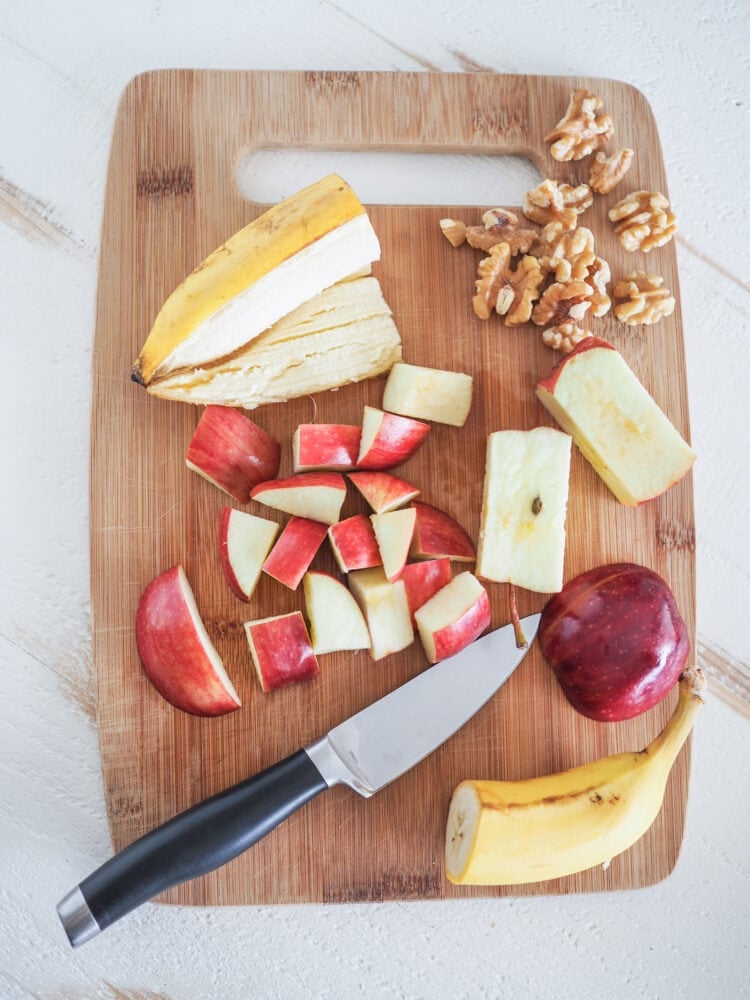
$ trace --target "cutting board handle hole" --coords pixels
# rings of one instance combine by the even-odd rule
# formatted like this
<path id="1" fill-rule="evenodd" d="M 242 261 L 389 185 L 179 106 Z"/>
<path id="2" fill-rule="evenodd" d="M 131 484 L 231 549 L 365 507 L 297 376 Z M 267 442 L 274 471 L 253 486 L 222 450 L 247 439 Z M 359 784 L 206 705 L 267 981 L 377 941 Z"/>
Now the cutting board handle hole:
<path id="1" fill-rule="evenodd" d="M 524 193 L 542 181 L 539 171 L 530 159 L 521 154 L 482 155 L 471 153 L 327 149 L 283 148 L 255 148 L 245 153 L 237 163 L 236 182 L 242 195 L 256 204 L 273 204 L 331 173 L 338 173 L 348 182 L 365 204 L 416 205 L 518 206 L 522 204 Z"/>

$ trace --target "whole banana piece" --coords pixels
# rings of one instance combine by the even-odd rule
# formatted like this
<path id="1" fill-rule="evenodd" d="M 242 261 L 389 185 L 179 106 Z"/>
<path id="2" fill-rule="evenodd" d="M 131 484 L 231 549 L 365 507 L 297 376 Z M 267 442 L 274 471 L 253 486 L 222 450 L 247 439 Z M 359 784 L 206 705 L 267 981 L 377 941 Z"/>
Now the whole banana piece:
<path id="1" fill-rule="evenodd" d="M 697 711 L 703 703 L 701 692 L 706 682 L 700 668 L 688 668 L 680 678 L 677 708 L 661 733 L 644 750 L 613 755 L 557 774 L 517 781 L 467 780 L 455 787 L 448 813 L 445 852 L 447 878 L 455 884 L 506 885 L 537 882 L 579 872 L 606 862 L 626 850 L 646 832 L 660 811 L 670 770 L 692 727 Z"/>

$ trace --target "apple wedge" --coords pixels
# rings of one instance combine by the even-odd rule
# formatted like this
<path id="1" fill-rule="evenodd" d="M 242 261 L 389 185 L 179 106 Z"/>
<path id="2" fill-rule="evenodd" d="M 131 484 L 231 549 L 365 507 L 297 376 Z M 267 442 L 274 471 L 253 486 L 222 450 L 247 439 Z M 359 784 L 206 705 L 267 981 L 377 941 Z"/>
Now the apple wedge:
<path id="1" fill-rule="evenodd" d="M 473 574 L 467 571 L 456 576 L 452 581 L 417 610 L 414 617 L 425 652 L 430 662 L 435 663 L 455 654 L 481 635 L 490 624 L 491 614 L 489 598 L 485 589 Z"/>
<path id="2" fill-rule="evenodd" d="M 359 452 L 361 433 L 361 427 L 354 425 L 330 424 L 300 424 L 293 435 L 293 464 L 295 472 L 326 470 L 340 471 L 354 468 Z"/>
<path id="3" fill-rule="evenodd" d="M 320 672 L 301 611 L 295 611 L 291 613 L 243 623 L 256 672 L 261 688 L 265 693 L 313 678 Z"/>
<path id="4" fill-rule="evenodd" d="M 392 582 L 398 578 L 407 561 L 416 519 L 416 511 L 410 507 L 379 514 L 374 514 L 370 517 L 386 577 Z"/>
<path id="5" fill-rule="evenodd" d="M 225 506 L 220 514 L 219 533 L 219 551 L 220 563 L 229 587 L 242 601 L 249 601 L 256 588 L 260 576 L 263 563 L 271 548 L 280 527 L 275 522 L 238 510 Z"/>
<path id="6" fill-rule="evenodd" d="M 416 523 L 410 553 L 414 559 L 431 559 L 445 557 L 457 562 L 473 562 L 476 555 L 474 544 L 465 529 L 450 515 L 438 508 L 421 501 L 414 501 L 413 506 L 416 512 Z"/>
<path id="7" fill-rule="evenodd" d="M 379 566 L 383 564 L 373 527 L 368 517 L 363 514 L 358 514 L 330 526 L 328 531 L 331 547 L 337 563 L 342 572 L 347 573 L 351 571 Z"/>
<path id="8" fill-rule="evenodd" d="M 284 528 L 278 540 L 262 566 L 262 571 L 294 591 L 301 581 L 327 534 L 328 526 L 321 522 L 293 515 Z"/>
<path id="9" fill-rule="evenodd" d="M 360 448 L 356 464 L 358 469 L 375 470 L 389 469 L 405 462 L 415 454 L 429 432 L 430 425 L 410 418 L 388 413 L 375 407 L 365 406 L 363 417 Z"/>
<path id="10" fill-rule="evenodd" d="M 316 655 L 339 651 L 368 649 L 370 645 L 370 636 L 364 617 L 355 599 L 345 585 L 327 573 L 312 571 L 304 575 L 303 588 L 313 650 Z"/>
<path id="11" fill-rule="evenodd" d="M 539 382 L 536 391 L 538 398 L 563 429 L 572 436 L 579 449 L 621 503 L 634 506 L 660 495 L 681 479 L 691 468 L 696 455 L 625 362 L 620 353 L 605 341 L 590 337 L 585 339 L 555 367 L 549 377 Z"/>
<path id="12" fill-rule="evenodd" d="M 135 622 L 136 645 L 144 671 L 158 692 L 176 708 L 196 716 L 218 716 L 237 710 L 241 705 L 239 697 L 207 633 L 199 613 L 192 590 L 182 567 L 177 565 L 162 573 L 150 582 L 140 599 Z"/>
<path id="13" fill-rule="evenodd" d="M 347 474 L 349 479 L 366 501 L 375 514 L 383 513 L 406 506 L 410 501 L 420 495 L 420 490 L 404 480 L 387 472 L 379 471 L 360 471 Z"/>
<path id="14" fill-rule="evenodd" d="M 218 487 L 240 503 L 247 503 L 252 489 L 261 482 L 273 479 L 278 475 L 280 460 L 280 445 L 275 439 L 242 413 L 230 407 L 209 405 L 205 409 L 197 425 L 186 454 L 186 466 Z"/>
<path id="15" fill-rule="evenodd" d="M 511 430 L 494 432 L 488 436 L 483 498 L 476 568 L 477 576 L 487 580 L 512 583 L 532 591 L 548 593 L 562 590 L 566 534 L 565 527 L 572 439 L 569 435 L 552 428 L 538 427 L 527 431 Z"/>
<path id="16" fill-rule="evenodd" d="M 390 654 L 406 648 L 415 640 L 403 581 L 389 582 L 382 567 L 350 572 L 348 581 L 351 591 L 364 614 L 370 635 L 370 654 L 373 660 L 377 661 Z"/>
<path id="17" fill-rule="evenodd" d="M 270 507 L 294 515 L 319 521 L 328 525 L 335 523 L 339 520 L 340 511 L 346 497 L 346 484 L 342 474 L 334 472 L 308 472 L 266 482 L 260 484 L 251 491 L 250 498 Z"/>
<path id="18" fill-rule="evenodd" d="M 385 384 L 382 405 L 384 410 L 409 417 L 460 427 L 464 425 L 471 409 L 473 380 L 470 375 L 460 372 L 435 369 L 398 362 L 392 367 Z"/>
<path id="19" fill-rule="evenodd" d="M 414 613 L 439 591 L 451 581 L 452 576 L 450 560 L 445 557 L 406 564 L 402 570 L 400 578 L 404 582 L 410 614 L 414 625 Z"/>

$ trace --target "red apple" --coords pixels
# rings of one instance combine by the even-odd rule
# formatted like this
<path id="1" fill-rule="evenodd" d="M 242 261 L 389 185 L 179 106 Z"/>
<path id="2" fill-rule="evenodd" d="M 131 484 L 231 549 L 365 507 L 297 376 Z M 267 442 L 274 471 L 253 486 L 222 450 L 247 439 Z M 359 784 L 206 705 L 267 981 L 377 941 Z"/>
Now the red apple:
<path id="1" fill-rule="evenodd" d="M 198 611 L 192 590 L 182 567 L 177 565 L 159 575 L 149 583 L 141 598 L 137 611 L 135 625 L 136 644 L 144 671 L 160 694 L 176 708 L 198 716 L 217 716 L 239 709 L 241 702 L 217 652 L 212 644 Z"/>
<path id="2" fill-rule="evenodd" d="M 381 565 L 382 561 L 376 537 L 370 520 L 365 514 L 358 514 L 330 526 L 328 532 L 332 550 L 339 568 L 345 573 L 355 570 L 364 569 Z"/>
<path id="3" fill-rule="evenodd" d="M 247 503 L 254 486 L 278 475 L 280 460 L 280 445 L 275 439 L 242 413 L 234 408 L 211 404 L 206 407 L 199 421 L 186 453 L 186 463 L 189 468 L 217 486 L 240 503 Z"/>
<path id="4" fill-rule="evenodd" d="M 364 498 L 375 514 L 384 513 L 407 505 L 411 500 L 420 495 L 420 490 L 404 480 L 386 472 L 378 471 L 362 471 L 349 473 L 348 478 Z"/>
<path id="5" fill-rule="evenodd" d="M 395 415 L 366 405 L 364 410 L 360 449 L 356 464 L 358 469 L 377 470 L 389 469 L 406 461 L 416 453 L 430 430 L 430 425 L 411 418 Z"/>
<path id="6" fill-rule="evenodd" d="M 275 522 L 226 506 L 221 511 L 219 530 L 219 552 L 220 562 L 228 585 L 241 600 L 248 601 L 252 595 L 259 579 L 263 563 L 270 550 L 279 528 Z"/>
<path id="7" fill-rule="evenodd" d="M 293 460 L 295 472 L 318 470 L 344 470 L 354 468 L 360 448 L 361 430 L 360 426 L 335 424 L 303 424 L 298 426 L 293 437 Z"/>
<path id="8" fill-rule="evenodd" d="M 410 507 L 373 515 L 369 518 L 373 527 L 386 577 L 391 582 L 398 578 L 406 563 L 413 534 L 416 517 L 416 511 Z"/>
<path id="9" fill-rule="evenodd" d="M 244 626 L 253 661 L 262 690 L 267 692 L 312 678 L 320 672 L 301 612 L 295 611 L 288 614 L 247 622 Z"/>
<path id="10" fill-rule="evenodd" d="M 475 558 L 475 550 L 473 542 L 463 527 L 450 515 L 438 508 L 420 501 L 412 503 L 417 515 L 415 529 L 410 553 L 414 558 L 423 559 L 446 557 L 458 562 L 472 562 Z"/>
<path id="11" fill-rule="evenodd" d="M 305 574 L 303 581 L 306 611 L 309 620 L 313 650 L 318 655 L 336 651 L 368 649 L 370 645 L 370 636 L 364 617 L 353 596 L 343 583 L 327 573 L 312 571 Z"/>
<path id="12" fill-rule="evenodd" d="M 415 612 L 414 618 L 428 659 L 432 664 L 455 654 L 477 638 L 490 625 L 491 613 L 489 598 L 483 586 L 470 572 L 466 571 L 457 576 Z"/>
<path id="13" fill-rule="evenodd" d="M 414 624 L 414 613 L 433 596 L 450 582 L 452 576 L 450 562 L 448 557 L 411 563 L 403 567 L 400 578 L 404 582 L 409 610 Z"/>
<path id="14" fill-rule="evenodd" d="M 342 474 L 334 472 L 310 472 L 296 474 L 286 478 L 277 479 L 262 483 L 251 491 L 251 498 L 272 508 L 294 515 L 319 521 L 329 525 L 337 522 L 346 496 L 346 484 Z"/>
<path id="15" fill-rule="evenodd" d="M 292 590 L 296 589 L 310 565 L 327 533 L 328 526 L 320 522 L 300 517 L 292 516 L 262 567 L 263 572 L 272 577 Z"/>
<path id="16" fill-rule="evenodd" d="M 630 719 L 648 710 L 664 698 L 676 683 L 685 666 L 690 651 L 687 631 L 669 587 L 659 575 L 645 567 L 629 563 L 618 563 L 597 567 L 569 581 L 545 606 L 539 628 L 539 639 L 542 653 L 554 672 L 567 699 L 576 710 L 591 719 L 609 722 Z"/>

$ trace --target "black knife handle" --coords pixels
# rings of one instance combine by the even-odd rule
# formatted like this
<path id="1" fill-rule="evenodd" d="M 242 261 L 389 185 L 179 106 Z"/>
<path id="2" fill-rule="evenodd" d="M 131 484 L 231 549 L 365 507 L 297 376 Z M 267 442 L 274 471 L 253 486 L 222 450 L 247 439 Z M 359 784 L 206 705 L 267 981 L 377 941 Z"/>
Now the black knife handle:
<path id="1" fill-rule="evenodd" d="M 256 775 L 190 808 L 142 837 L 113 857 L 85 879 L 58 906 L 58 912 L 72 945 L 76 947 L 161 892 L 219 868 L 249 848 L 328 785 L 305 751 L 301 750 Z"/>

